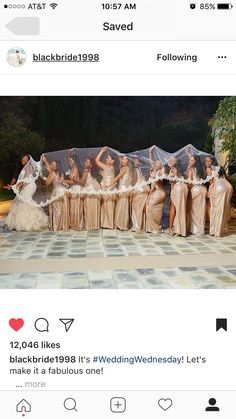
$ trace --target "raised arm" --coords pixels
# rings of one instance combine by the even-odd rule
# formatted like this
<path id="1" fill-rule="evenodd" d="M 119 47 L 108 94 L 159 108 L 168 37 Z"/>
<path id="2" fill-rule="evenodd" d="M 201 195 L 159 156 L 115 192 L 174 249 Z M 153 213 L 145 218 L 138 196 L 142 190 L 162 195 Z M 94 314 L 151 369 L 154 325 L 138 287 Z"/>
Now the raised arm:
<path id="1" fill-rule="evenodd" d="M 134 186 L 137 182 L 137 177 L 138 179 L 137 172 L 136 168 L 134 168 L 131 173 L 132 179 L 132 186 Z"/>
<path id="2" fill-rule="evenodd" d="M 155 166 L 154 167 L 153 155 L 152 157 L 152 152 L 154 148 L 154 146 L 153 146 L 149 148 L 149 157 L 150 163 L 152 170 L 153 170 Z"/>
<path id="3" fill-rule="evenodd" d="M 73 175 L 70 176 L 70 179 L 64 181 L 65 184 L 71 186 L 75 185 L 77 182 L 78 177 L 79 179 L 79 175 L 78 168 L 76 167 L 74 168 L 73 169 Z"/>
<path id="4" fill-rule="evenodd" d="M 68 163 L 71 169 L 73 166 L 73 160 L 71 156 L 73 149 L 69 150 L 67 157 Z"/>
<path id="5" fill-rule="evenodd" d="M 54 172 L 50 172 L 50 173 L 46 180 L 46 185 L 49 186 L 52 182 L 54 178 Z"/>
<path id="6" fill-rule="evenodd" d="M 186 146 L 184 150 L 187 155 L 189 156 L 187 157 L 191 157 L 193 153 L 192 152 L 192 148 L 190 144 Z"/>
<path id="7" fill-rule="evenodd" d="M 89 171 L 85 169 L 83 172 L 82 176 L 80 179 L 79 176 L 77 177 L 75 181 L 76 181 L 76 184 L 79 184 L 81 186 L 85 186 L 86 182 L 88 177 Z"/>
<path id="8" fill-rule="evenodd" d="M 50 165 L 47 159 L 43 153 L 41 158 L 43 162 L 50 173 Z"/>
<path id="9" fill-rule="evenodd" d="M 109 188 L 115 186 L 118 181 L 124 176 L 128 168 L 126 167 L 122 167 L 119 174 L 115 177 L 113 181 L 109 186 Z"/>
<path id="10" fill-rule="evenodd" d="M 100 151 L 95 160 L 96 163 L 98 167 L 99 167 L 103 170 L 107 169 L 106 168 L 106 164 L 102 163 L 101 160 L 102 155 L 107 151 L 107 147 L 102 147 L 101 151 Z"/>

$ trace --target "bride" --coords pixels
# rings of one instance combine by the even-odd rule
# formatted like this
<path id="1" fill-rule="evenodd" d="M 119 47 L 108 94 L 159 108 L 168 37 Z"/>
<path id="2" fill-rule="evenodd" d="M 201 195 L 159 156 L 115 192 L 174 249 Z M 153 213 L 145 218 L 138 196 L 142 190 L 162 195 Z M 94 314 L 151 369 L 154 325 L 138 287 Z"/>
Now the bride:
<path id="1" fill-rule="evenodd" d="M 4 221 L 4 225 L 8 230 L 25 231 L 39 230 L 48 226 L 48 217 L 44 212 L 42 208 L 38 207 L 36 203 L 33 199 L 33 196 L 35 192 L 37 187 L 35 182 L 37 178 L 36 174 L 37 168 L 37 164 L 30 155 L 29 160 L 24 166 L 19 175 L 17 181 L 15 185 L 11 187 L 16 193 L 16 197 L 12 204 L 8 215 Z"/>

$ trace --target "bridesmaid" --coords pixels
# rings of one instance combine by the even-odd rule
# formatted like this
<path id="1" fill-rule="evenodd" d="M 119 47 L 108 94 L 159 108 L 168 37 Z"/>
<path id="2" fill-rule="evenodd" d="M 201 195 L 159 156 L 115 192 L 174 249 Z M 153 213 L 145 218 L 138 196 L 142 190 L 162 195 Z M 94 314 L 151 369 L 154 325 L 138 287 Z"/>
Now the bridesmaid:
<path id="1" fill-rule="evenodd" d="M 183 177 L 183 172 L 182 168 L 180 164 L 175 157 L 172 157 L 168 163 L 170 170 L 169 174 L 171 183 L 171 194 L 170 198 L 171 198 L 170 208 L 169 231 L 169 235 L 173 236 L 174 233 L 182 236 L 186 236 L 186 211 L 188 192 L 188 188 L 186 184 L 175 179 L 171 180 L 171 177 L 175 178 L 176 177 Z"/>
<path id="2" fill-rule="evenodd" d="M 147 200 L 146 207 L 146 232 L 151 233 L 158 233 L 162 232 L 162 221 L 163 211 L 165 203 L 166 197 L 166 193 L 164 189 L 162 180 L 157 180 L 156 182 L 152 182 L 150 188 L 150 192 Z M 151 148 L 149 154 L 149 160 L 151 161 L 152 169 L 150 175 L 151 178 L 155 178 L 164 175 L 164 169 L 159 159 L 154 162 L 152 158 Z"/>
<path id="3" fill-rule="evenodd" d="M 118 182 L 118 188 L 120 192 L 118 198 L 116 205 L 115 214 L 115 227 L 119 229 L 124 231 L 129 229 L 130 219 L 130 195 L 127 190 L 132 184 L 132 179 L 131 172 L 129 166 L 129 160 L 127 156 L 123 156 L 120 160 L 121 167 L 118 175 L 114 179 L 110 186 L 111 187 L 115 186 Z"/>
<path id="4" fill-rule="evenodd" d="M 204 161 L 204 165 L 205 177 L 210 176 L 212 176 L 213 173 L 217 171 L 217 163 L 216 159 L 210 156 L 207 156 Z M 206 203 L 207 201 L 207 210 L 208 220 L 210 221 L 211 204 L 209 194 L 209 190 L 208 188 L 207 198 Z M 211 185 L 212 181 L 210 181 L 209 183 L 209 187 Z"/>
<path id="5" fill-rule="evenodd" d="M 80 186 L 78 186 L 77 180 L 79 177 L 79 164 L 78 155 L 74 154 L 73 149 L 68 152 L 68 163 L 70 167 L 69 176 L 69 180 L 65 180 L 63 183 L 70 187 L 69 201 L 70 215 L 70 228 L 73 230 L 83 230 L 83 200 L 81 194 L 82 191 Z"/>
<path id="6" fill-rule="evenodd" d="M 115 188 L 111 185 L 115 178 L 114 161 L 109 153 L 107 155 L 105 163 L 102 162 L 101 159 L 104 154 L 107 150 L 107 147 L 103 147 L 97 156 L 95 160 L 98 167 L 102 170 L 101 175 L 102 173 L 101 189 L 105 191 L 111 191 Z M 115 206 L 116 198 L 114 194 L 109 195 L 103 195 L 101 205 L 101 228 L 114 229 L 115 223 Z"/>
<path id="7" fill-rule="evenodd" d="M 199 236 L 204 235 L 205 224 L 206 214 L 206 199 L 207 191 L 206 186 L 198 184 L 189 184 L 189 202 L 187 218 L 188 218 L 188 224 L 189 232 L 195 235 Z M 186 174 L 188 179 L 191 181 L 196 182 L 203 178 L 203 175 L 200 162 L 198 156 L 193 155 L 189 155 L 188 166 Z"/>
<path id="8" fill-rule="evenodd" d="M 137 157 L 134 161 L 134 168 L 132 172 L 132 184 L 139 189 L 133 192 L 131 198 L 131 213 L 132 227 L 132 231 L 136 232 L 140 232 L 144 231 L 145 225 L 145 207 L 148 195 L 149 189 L 148 185 L 142 185 L 143 182 L 145 182 L 145 178 L 142 173 L 141 168 L 141 162 Z"/>
<path id="9" fill-rule="evenodd" d="M 225 172 L 223 168 L 221 167 L 217 175 L 210 181 L 210 185 L 209 189 L 208 194 L 210 201 L 210 227 L 209 234 L 213 236 L 219 237 L 226 233 L 228 229 L 227 225 L 230 217 L 230 204 L 233 193 L 233 188 L 226 178 Z M 206 167 L 206 171 L 208 175 L 214 174 L 214 168 L 212 168 L 212 163 L 210 166 L 210 159 L 208 156 L 205 161 Z"/>
<path id="10" fill-rule="evenodd" d="M 62 230 L 64 231 L 69 229 L 69 200 L 66 192 L 63 186 L 64 179 L 64 175 L 59 175 L 58 168 L 59 164 L 55 160 L 49 163 L 43 154 L 42 159 L 49 172 L 49 174 L 46 180 L 46 185 L 48 186 L 52 184 L 53 188 L 51 198 L 57 198 L 53 202 L 49 204 L 49 229 L 53 231 L 57 231 Z"/>
<path id="11" fill-rule="evenodd" d="M 101 196 L 98 194 L 86 194 L 84 200 L 84 221 L 86 230 L 96 230 L 100 229 L 100 218 Z M 100 186 L 96 179 L 91 175 L 92 167 L 92 163 L 91 159 L 87 158 L 84 164 L 84 169 L 81 180 L 82 186 L 90 192 L 97 192 L 100 190 Z"/>

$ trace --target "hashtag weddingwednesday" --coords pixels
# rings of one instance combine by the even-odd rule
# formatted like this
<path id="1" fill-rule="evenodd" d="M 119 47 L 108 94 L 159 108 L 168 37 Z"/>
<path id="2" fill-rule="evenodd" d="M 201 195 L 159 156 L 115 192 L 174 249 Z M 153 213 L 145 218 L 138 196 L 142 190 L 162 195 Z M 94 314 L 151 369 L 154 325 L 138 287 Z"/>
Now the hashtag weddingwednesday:
<path id="1" fill-rule="evenodd" d="M 110 357 L 106 356 L 94 356 L 93 359 L 93 363 L 126 364 L 134 365 L 132 364 L 175 364 L 179 365 L 185 362 L 185 357 L 183 356 L 179 357 L 171 356 L 166 357 L 148 356 L 133 356 L 129 357 L 121 356 L 114 356 Z"/>

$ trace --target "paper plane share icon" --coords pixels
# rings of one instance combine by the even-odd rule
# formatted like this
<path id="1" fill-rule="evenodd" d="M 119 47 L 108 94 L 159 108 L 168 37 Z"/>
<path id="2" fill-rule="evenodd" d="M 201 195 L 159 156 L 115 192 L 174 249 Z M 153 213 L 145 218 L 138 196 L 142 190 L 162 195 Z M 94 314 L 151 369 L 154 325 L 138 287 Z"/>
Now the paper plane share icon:
<path id="1" fill-rule="evenodd" d="M 61 318 L 63 319 L 58 319 L 64 324 L 66 332 L 68 332 L 74 322 L 74 319 L 72 318 Z"/>

